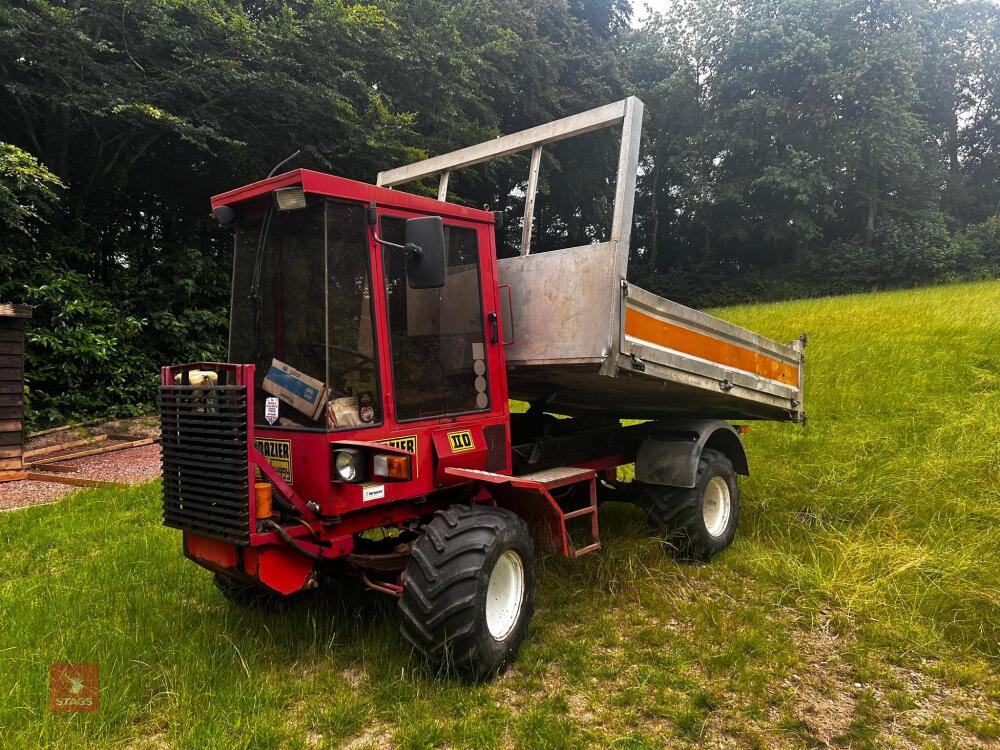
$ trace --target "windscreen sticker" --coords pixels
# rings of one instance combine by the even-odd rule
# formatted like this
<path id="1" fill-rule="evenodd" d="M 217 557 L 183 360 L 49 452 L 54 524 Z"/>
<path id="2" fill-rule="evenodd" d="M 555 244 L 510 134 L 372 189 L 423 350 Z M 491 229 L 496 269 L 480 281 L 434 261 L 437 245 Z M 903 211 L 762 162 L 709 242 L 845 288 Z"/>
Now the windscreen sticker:
<path id="1" fill-rule="evenodd" d="M 471 431 L 467 430 L 452 432 L 447 434 L 448 440 L 453 453 L 459 453 L 474 450 L 476 446 L 472 437 Z"/>
<path id="2" fill-rule="evenodd" d="M 254 447 L 269 463 L 283 480 L 289 484 L 293 484 L 291 440 L 281 440 L 254 438 Z M 258 466 L 254 468 L 258 480 L 263 480 L 263 476 Z"/>
<path id="3" fill-rule="evenodd" d="M 265 400 L 265 408 L 264 415 L 267 422 L 272 425 L 277 421 L 279 414 L 279 399 L 275 397 L 267 397 Z"/>
<path id="4" fill-rule="evenodd" d="M 371 423 L 375 417 L 375 412 L 372 395 L 368 392 L 362 392 L 358 398 L 358 411 L 360 420 L 364 423 Z"/>

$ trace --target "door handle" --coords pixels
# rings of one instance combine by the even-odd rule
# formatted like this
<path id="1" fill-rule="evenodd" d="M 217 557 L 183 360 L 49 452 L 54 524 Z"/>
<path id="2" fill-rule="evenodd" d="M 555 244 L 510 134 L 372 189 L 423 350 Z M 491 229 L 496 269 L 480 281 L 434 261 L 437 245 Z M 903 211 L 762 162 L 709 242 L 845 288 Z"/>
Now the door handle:
<path id="1" fill-rule="evenodd" d="M 491 329 L 491 344 L 497 344 L 499 340 L 499 334 L 498 317 L 496 312 L 489 312 L 487 316 Z"/>

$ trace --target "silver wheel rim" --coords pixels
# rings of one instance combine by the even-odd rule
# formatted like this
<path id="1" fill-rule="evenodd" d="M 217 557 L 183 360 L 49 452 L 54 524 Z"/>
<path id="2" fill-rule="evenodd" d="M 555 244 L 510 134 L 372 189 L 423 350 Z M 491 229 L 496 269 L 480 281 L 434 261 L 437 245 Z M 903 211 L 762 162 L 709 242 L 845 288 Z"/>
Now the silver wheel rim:
<path id="1" fill-rule="evenodd" d="M 722 477 L 717 475 L 712 477 L 707 484 L 704 495 L 702 509 L 704 523 L 709 534 L 714 537 L 720 537 L 728 525 L 731 511 L 731 497 L 728 482 Z"/>
<path id="2" fill-rule="evenodd" d="M 519 619 L 525 587 L 523 563 L 518 553 L 513 550 L 506 550 L 497 561 L 491 572 L 486 595 L 486 622 L 491 637 L 498 641 L 502 641 L 508 637 Z"/>

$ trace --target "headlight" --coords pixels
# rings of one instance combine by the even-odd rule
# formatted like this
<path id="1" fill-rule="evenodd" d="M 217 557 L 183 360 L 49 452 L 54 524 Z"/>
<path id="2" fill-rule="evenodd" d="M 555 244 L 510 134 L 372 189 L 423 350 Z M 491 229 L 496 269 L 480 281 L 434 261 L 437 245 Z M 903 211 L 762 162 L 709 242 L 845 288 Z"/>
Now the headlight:
<path id="1" fill-rule="evenodd" d="M 365 480 L 365 469 L 364 456 L 361 451 L 356 449 L 347 448 L 337 450 L 334 455 L 334 470 L 341 481 L 354 483 Z"/>
<path id="2" fill-rule="evenodd" d="M 274 196 L 277 207 L 280 211 L 285 211 L 301 209 L 306 207 L 306 198 L 303 189 L 297 186 L 292 187 L 280 188 L 274 191 Z"/>

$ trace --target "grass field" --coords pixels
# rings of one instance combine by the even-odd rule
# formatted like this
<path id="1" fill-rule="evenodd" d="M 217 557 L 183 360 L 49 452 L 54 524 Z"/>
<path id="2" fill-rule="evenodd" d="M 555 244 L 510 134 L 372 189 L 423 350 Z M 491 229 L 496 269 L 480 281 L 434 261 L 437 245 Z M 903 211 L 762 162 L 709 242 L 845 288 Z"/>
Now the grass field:
<path id="1" fill-rule="evenodd" d="M 741 530 L 733 547 L 707 566 L 676 565 L 664 552 L 636 509 L 611 503 L 601 509 L 605 551 L 574 562 L 551 558 L 541 564 L 536 616 L 517 665 L 492 684 L 476 688 L 423 677 L 395 630 L 394 603 L 375 594 L 323 590 L 274 615 L 229 607 L 212 588 L 209 574 L 181 558 L 178 534 L 159 525 L 158 486 L 81 493 L 59 504 L 0 514 L 0 746 L 85 748 L 622 748 L 699 747 L 770 748 L 990 747 L 1000 740 L 1000 282 L 727 309 L 720 316 L 784 341 L 808 330 L 806 425 L 754 425 L 746 438 L 753 476 L 743 483 Z M 49 664 L 63 661 L 99 663 L 101 671 L 100 711 L 96 714 L 50 714 L 47 709 Z"/>

